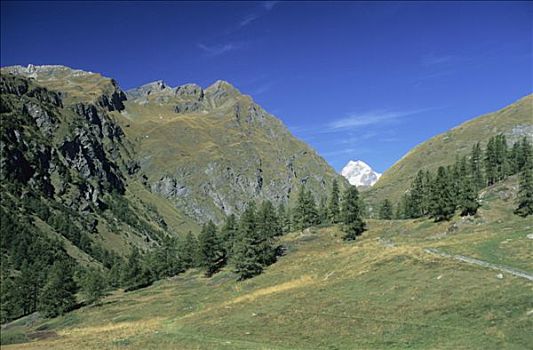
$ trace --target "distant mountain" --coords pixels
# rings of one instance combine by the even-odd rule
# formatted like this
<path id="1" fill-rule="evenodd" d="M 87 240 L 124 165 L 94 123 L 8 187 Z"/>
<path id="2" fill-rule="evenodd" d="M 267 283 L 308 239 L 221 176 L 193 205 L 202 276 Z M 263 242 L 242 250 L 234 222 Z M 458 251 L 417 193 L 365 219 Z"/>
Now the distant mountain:
<path id="1" fill-rule="evenodd" d="M 440 166 L 445 166 L 453 164 L 457 156 L 468 155 L 473 145 L 480 142 L 484 147 L 489 138 L 501 133 L 506 134 L 507 141 L 510 145 L 522 137 L 527 136 L 533 138 L 533 93 L 495 112 L 478 117 L 464 123 L 444 133 L 438 135 L 420 144 L 412 149 L 390 168 L 384 174 L 374 186 L 363 194 L 368 206 L 373 207 L 386 198 L 394 202 L 398 201 L 403 193 L 407 191 L 418 170 L 425 169 L 434 171 Z"/>
<path id="2" fill-rule="evenodd" d="M 360 160 L 354 161 L 350 160 L 344 167 L 341 172 L 341 175 L 345 177 L 349 182 L 352 185 L 359 187 L 370 187 L 374 185 L 379 179 L 381 177 L 381 173 L 375 172 L 369 165 L 364 162 Z"/>

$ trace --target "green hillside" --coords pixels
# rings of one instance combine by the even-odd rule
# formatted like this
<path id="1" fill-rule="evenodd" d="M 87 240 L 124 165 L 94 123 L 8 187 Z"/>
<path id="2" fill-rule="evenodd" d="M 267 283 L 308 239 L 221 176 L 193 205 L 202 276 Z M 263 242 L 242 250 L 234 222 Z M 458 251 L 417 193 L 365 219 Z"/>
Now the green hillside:
<path id="1" fill-rule="evenodd" d="M 479 141 L 484 146 L 490 137 L 500 134 L 505 134 L 510 145 L 521 137 L 533 135 L 533 95 L 529 95 L 496 112 L 481 116 L 464 123 L 442 134 L 436 136 L 422 143 L 411 150 L 383 174 L 377 183 L 369 190 L 364 193 L 365 198 L 370 206 L 375 207 L 377 203 L 387 198 L 394 202 L 398 202 L 402 194 L 406 192 L 417 173 L 421 169 L 434 171 L 440 166 L 453 165 L 457 156 L 463 156 L 469 154 L 473 145 Z"/>
<path id="2" fill-rule="evenodd" d="M 532 290 L 533 266 L 530 253 L 533 249 L 533 240 L 527 237 L 533 227 L 531 221 L 512 214 L 518 181 L 513 177 L 486 190 L 481 196 L 482 206 L 476 217 L 455 217 L 449 222 L 434 223 L 428 220 L 369 221 L 369 230 L 354 243 L 342 242 L 338 227 L 312 228 L 303 232 L 294 232 L 282 238 L 288 253 L 258 277 L 242 282 L 235 282 L 235 276 L 227 269 L 209 279 L 193 270 L 140 291 L 126 293 L 119 291 L 106 297 L 101 306 L 85 307 L 56 319 L 42 320 L 34 316 L 21 319 L 2 329 L 2 341 L 20 343 L 2 347 L 6 349 L 105 349 L 118 348 L 151 349 L 324 349 L 383 348 L 525 349 L 532 343 L 533 311 Z M 511 273 L 457 260 L 449 255 L 470 257 L 531 276 L 529 280 Z"/>

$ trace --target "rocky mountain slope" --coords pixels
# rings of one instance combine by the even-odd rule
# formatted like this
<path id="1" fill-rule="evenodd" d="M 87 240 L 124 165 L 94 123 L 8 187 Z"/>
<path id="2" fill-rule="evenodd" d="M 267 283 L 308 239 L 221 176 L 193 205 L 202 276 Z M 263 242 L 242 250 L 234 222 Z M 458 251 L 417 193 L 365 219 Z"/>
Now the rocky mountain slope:
<path id="1" fill-rule="evenodd" d="M 328 192 L 333 179 L 339 177 L 329 165 L 309 147 L 292 136 L 281 122 L 226 82 L 219 81 L 205 89 L 193 84 L 171 88 L 162 82 L 152 83 L 124 93 L 113 79 L 63 66 L 31 66 L 2 67 L 1 86 L 1 162 L 2 210 L 16 221 L 29 216 L 35 231 L 66 242 L 70 255 L 89 263 L 101 263 L 101 251 L 123 255 L 134 245 L 143 248 L 156 244 L 163 236 L 198 231 L 198 225 L 211 219 L 219 223 L 226 214 L 238 213 L 247 201 L 269 199 L 275 203 L 288 202 L 303 183 L 319 198 Z M 74 236 L 65 225 L 58 225 L 59 221 L 69 221 L 76 232 Z"/>
<path id="2" fill-rule="evenodd" d="M 350 160 L 344 167 L 341 171 L 341 175 L 345 177 L 349 182 L 352 185 L 359 187 L 370 187 L 374 185 L 379 179 L 381 177 L 381 173 L 374 171 L 369 165 L 364 162 L 360 160 L 354 161 Z"/>
<path id="3" fill-rule="evenodd" d="M 381 201 L 387 198 L 394 202 L 398 201 L 401 196 L 409 187 L 419 169 L 435 170 L 439 167 L 453 164 L 457 156 L 467 155 L 475 143 L 479 142 L 483 145 L 492 137 L 501 133 L 505 134 L 509 145 L 524 136 L 533 137 L 533 93 L 495 112 L 475 118 L 456 127 L 444 133 L 438 135 L 426 141 L 412 149 L 390 168 L 386 171 L 376 184 L 368 191 L 363 193 L 370 207 L 375 206 Z"/>
<path id="4" fill-rule="evenodd" d="M 247 201 L 269 199 L 275 204 L 288 203 L 303 182 L 319 198 L 328 193 L 333 179 L 339 177 L 324 159 L 302 142 L 293 137 L 282 122 L 265 111 L 248 96 L 242 94 L 228 82 L 218 81 L 205 89 L 192 83 L 172 88 L 163 82 L 158 81 L 127 92 L 128 99 L 125 103 L 125 111 L 114 114 L 124 126 L 126 135 L 135 142 L 140 168 L 147 177 L 146 182 L 151 191 L 167 199 L 197 221 L 213 220 L 217 222 L 225 215 L 242 211 Z"/>

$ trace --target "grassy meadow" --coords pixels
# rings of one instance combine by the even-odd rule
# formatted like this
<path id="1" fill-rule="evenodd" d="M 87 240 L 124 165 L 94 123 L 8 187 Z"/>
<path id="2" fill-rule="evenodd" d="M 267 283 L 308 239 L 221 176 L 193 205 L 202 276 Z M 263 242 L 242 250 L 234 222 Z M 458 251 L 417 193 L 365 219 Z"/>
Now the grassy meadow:
<path id="1" fill-rule="evenodd" d="M 450 222 L 434 223 L 428 220 L 368 221 L 368 231 L 354 243 L 344 243 L 338 226 L 315 228 L 286 235 L 282 240 L 288 252 L 261 275 L 249 280 L 239 282 L 229 268 L 210 278 L 205 278 L 200 271 L 192 270 L 144 289 L 127 293 L 116 291 L 106 297 L 101 305 L 84 307 L 59 318 L 43 320 L 34 315 L 18 320 L 2 329 L 2 344 L 2 349 L 300 349 L 408 348 L 430 349 L 527 349 L 533 343 L 533 284 L 528 280 L 496 271 L 427 253 L 425 248 L 436 248 L 445 252 L 469 256 L 533 273 L 533 240 L 526 238 L 533 229 L 532 220 L 514 216 L 508 199 L 502 198 L 507 186 L 514 186 L 512 180 L 488 190 L 483 196 L 483 205 L 477 217 L 464 219 L 455 216 Z"/>

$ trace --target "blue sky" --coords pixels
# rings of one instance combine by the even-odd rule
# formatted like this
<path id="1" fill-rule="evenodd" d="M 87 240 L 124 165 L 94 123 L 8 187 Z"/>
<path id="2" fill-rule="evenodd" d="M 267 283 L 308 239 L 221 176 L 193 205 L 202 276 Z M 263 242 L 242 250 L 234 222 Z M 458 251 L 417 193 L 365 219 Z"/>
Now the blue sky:
<path id="1" fill-rule="evenodd" d="M 500 108 L 533 91 L 532 45 L 533 2 L 198 2 L 15 2 L 1 1 L 1 64 L 60 64 L 101 73 L 116 78 L 124 90 L 151 81 L 162 79 L 172 86 L 193 82 L 206 86 L 219 79 L 227 80 L 285 122 L 293 133 L 311 145 L 338 170 L 350 159 L 362 159 L 379 171 L 384 171 L 415 145 L 468 119 Z"/>

